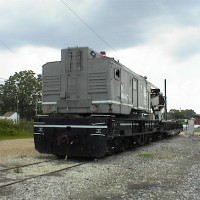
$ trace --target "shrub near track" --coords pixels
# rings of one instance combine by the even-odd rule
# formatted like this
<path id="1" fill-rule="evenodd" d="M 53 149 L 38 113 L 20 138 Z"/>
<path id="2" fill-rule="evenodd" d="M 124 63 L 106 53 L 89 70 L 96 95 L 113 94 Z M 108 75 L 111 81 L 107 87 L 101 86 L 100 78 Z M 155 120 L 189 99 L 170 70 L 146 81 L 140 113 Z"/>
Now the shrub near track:
<path id="1" fill-rule="evenodd" d="M 13 121 L 5 119 L 0 119 L 0 140 L 11 139 L 16 139 L 29 138 L 33 137 L 33 121 L 20 120 L 19 123 L 14 123 Z"/>

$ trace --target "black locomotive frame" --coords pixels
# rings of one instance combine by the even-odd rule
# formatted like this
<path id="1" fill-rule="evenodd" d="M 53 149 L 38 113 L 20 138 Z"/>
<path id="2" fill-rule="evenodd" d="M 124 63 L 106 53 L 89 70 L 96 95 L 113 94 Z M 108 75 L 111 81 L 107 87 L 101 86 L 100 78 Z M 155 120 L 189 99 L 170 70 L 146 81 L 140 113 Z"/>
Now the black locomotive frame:
<path id="1" fill-rule="evenodd" d="M 149 143 L 165 137 L 169 135 L 173 135 L 177 134 L 182 130 L 182 126 L 177 122 L 161 122 L 157 120 L 153 120 L 132 118 L 117 118 L 110 116 L 93 116 L 89 117 L 68 118 L 64 117 L 39 117 L 35 118 L 34 127 L 34 138 L 36 150 L 42 153 L 48 153 L 56 155 L 58 157 L 70 156 L 71 157 L 88 157 L 97 158 L 105 156 L 105 155 L 123 151 L 131 148 L 137 145 L 141 145 Z"/>

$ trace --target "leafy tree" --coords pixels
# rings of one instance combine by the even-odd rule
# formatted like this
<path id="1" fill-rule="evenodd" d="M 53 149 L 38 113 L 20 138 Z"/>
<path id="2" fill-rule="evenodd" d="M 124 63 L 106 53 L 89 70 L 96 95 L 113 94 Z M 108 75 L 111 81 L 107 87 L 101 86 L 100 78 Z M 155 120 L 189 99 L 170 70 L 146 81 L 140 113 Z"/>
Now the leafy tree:
<path id="1" fill-rule="evenodd" d="M 197 114 L 193 111 L 195 110 L 190 109 L 182 110 L 171 109 L 168 114 L 168 119 L 190 119 L 196 115 Z"/>
<path id="2" fill-rule="evenodd" d="M 0 101 L 4 103 L 0 104 L 1 109 L 1 113 L 4 113 L 10 111 L 18 111 L 19 114 L 21 118 L 32 119 L 36 113 L 36 106 L 39 114 L 41 111 L 41 105 L 40 107 L 37 101 L 41 99 L 42 83 L 42 77 L 41 75 L 37 75 L 36 77 L 35 73 L 31 70 L 27 70 L 29 71 L 20 71 L 18 74 L 17 72 L 12 76 L 10 76 L 8 80 L 3 84 L 0 85 Z"/>

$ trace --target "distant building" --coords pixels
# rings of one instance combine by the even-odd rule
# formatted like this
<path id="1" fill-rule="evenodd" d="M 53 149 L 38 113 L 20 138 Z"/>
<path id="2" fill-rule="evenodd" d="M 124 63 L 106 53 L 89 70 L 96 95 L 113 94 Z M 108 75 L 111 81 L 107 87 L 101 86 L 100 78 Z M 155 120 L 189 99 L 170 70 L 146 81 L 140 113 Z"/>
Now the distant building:
<path id="1" fill-rule="evenodd" d="M 19 119 L 19 114 L 18 116 L 17 112 L 6 112 L 4 115 L 0 116 L 0 119 L 9 119 L 16 123 Z"/>
<path id="2" fill-rule="evenodd" d="M 200 125 L 200 114 L 196 114 L 194 117 L 194 122 L 196 125 Z"/>

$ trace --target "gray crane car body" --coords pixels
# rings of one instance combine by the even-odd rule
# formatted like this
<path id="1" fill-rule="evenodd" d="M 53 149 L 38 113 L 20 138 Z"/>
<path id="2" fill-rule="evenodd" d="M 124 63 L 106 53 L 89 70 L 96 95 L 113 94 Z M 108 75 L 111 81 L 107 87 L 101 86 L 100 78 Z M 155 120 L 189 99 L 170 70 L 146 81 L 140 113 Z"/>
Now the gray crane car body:
<path id="1" fill-rule="evenodd" d="M 61 50 L 61 61 L 46 63 L 43 67 L 43 102 L 43 113 L 48 116 L 37 116 L 34 120 L 34 138 L 36 150 L 42 153 L 51 153 L 60 157 L 66 156 L 89 157 L 102 157 L 108 154 L 119 152 L 163 138 L 170 134 L 178 134 L 182 129 L 182 124 L 175 122 L 168 122 L 162 121 L 162 110 L 166 101 L 158 88 L 151 88 L 152 85 L 147 81 L 145 77 L 140 76 L 113 59 L 100 54 L 87 47 L 76 48 L 69 48 Z M 151 108 L 154 114 L 151 120 L 151 115 L 149 115 Z M 139 113 L 147 113 L 147 115 L 142 115 Z"/>
<path id="2" fill-rule="evenodd" d="M 43 112 L 46 114 L 54 113 L 63 114 L 111 114 L 128 115 L 134 110 L 140 110 L 149 113 L 150 111 L 150 100 L 151 84 L 147 81 L 145 77 L 140 76 L 113 59 L 102 55 L 87 47 L 61 49 L 61 61 L 46 63 L 43 67 Z"/>

